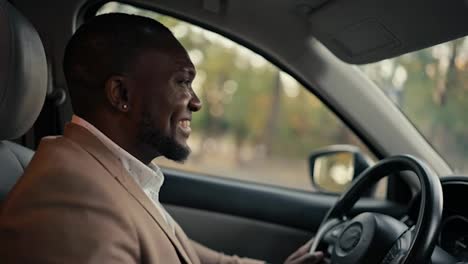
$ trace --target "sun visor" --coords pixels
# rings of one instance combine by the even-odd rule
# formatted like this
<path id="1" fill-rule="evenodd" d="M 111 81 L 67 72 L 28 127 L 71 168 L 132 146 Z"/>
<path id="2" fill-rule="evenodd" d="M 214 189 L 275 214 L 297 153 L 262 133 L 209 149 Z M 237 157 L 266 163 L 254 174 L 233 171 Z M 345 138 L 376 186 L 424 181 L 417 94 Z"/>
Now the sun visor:
<path id="1" fill-rule="evenodd" d="M 330 1 L 309 15 L 311 33 L 338 57 L 347 63 L 360 64 L 369 63 L 392 57 L 438 44 L 464 36 L 468 34 L 468 1 L 456 0 L 450 1 L 428 0 L 415 0 L 411 1 L 403 0 L 386 1 L 364 0 L 343 0 L 339 1 Z"/>

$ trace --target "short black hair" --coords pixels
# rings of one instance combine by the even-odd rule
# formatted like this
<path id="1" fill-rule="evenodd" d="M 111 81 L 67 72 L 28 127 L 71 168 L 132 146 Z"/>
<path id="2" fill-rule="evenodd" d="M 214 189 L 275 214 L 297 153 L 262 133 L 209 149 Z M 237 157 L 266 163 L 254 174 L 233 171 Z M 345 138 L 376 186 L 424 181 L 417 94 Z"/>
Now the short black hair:
<path id="1" fill-rule="evenodd" d="M 123 74 L 130 70 L 134 60 L 144 51 L 151 49 L 172 49 L 180 45 L 168 28 L 155 20 L 150 18 L 120 13 L 113 13 L 94 17 L 79 28 L 71 38 L 66 47 L 64 56 L 63 65 L 64 72 L 71 98 L 72 105 L 75 113 L 84 117 L 96 110 L 96 106 L 104 101 L 104 84 L 112 75 Z"/>

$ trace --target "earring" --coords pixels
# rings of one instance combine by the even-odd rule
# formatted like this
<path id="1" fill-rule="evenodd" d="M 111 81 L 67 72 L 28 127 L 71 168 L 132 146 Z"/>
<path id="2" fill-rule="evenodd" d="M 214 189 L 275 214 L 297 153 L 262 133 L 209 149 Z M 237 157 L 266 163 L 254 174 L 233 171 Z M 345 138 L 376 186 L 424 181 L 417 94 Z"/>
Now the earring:
<path id="1" fill-rule="evenodd" d="M 128 108 L 128 106 L 129 105 L 126 104 L 122 105 L 122 108 L 125 110 L 129 109 Z"/>

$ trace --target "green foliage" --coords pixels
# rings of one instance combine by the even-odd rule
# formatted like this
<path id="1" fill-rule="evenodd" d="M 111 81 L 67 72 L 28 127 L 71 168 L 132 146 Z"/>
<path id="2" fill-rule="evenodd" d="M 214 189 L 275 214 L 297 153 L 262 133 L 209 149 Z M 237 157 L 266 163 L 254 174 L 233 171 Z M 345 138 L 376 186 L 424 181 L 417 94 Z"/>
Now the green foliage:
<path id="1" fill-rule="evenodd" d="M 468 38 L 462 38 L 410 54 L 374 64 L 366 65 L 361 68 L 381 87 L 390 87 L 385 91 L 388 95 L 399 89 L 399 97 L 395 100 L 401 109 L 442 156 L 457 170 L 468 174 L 468 125 L 463 115 L 468 112 Z M 374 74 L 389 64 L 394 68 L 401 66 L 406 73 L 407 77 L 402 87 L 397 87 L 392 83 L 395 73 L 388 76 L 382 72 Z"/>

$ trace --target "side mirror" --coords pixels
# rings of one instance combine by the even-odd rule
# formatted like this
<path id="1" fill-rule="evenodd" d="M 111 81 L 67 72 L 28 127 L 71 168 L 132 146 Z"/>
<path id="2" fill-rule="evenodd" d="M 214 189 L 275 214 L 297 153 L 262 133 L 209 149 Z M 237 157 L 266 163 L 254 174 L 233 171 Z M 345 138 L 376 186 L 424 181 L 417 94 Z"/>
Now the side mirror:
<path id="1" fill-rule="evenodd" d="M 366 169 L 371 166 L 372 160 L 362 153 L 359 148 L 351 145 L 334 145 L 313 152 L 309 157 L 309 165 L 313 186 L 320 191 L 328 193 L 343 193 L 351 183 L 353 179 Z"/>

